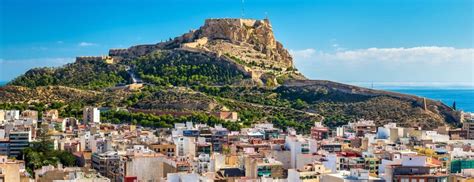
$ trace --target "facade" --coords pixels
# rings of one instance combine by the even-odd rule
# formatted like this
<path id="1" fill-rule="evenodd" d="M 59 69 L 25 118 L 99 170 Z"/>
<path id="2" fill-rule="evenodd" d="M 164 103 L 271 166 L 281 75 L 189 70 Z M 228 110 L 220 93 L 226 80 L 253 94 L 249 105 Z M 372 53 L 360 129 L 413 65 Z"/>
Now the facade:
<path id="1" fill-rule="evenodd" d="M 328 174 L 323 176 L 321 181 L 328 182 L 383 182 L 384 180 L 380 178 L 370 176 L 368 171 L 363 169 L 352 169 L 349 171 L 340 171 L 336 173 L 334 173 Z"/>
<path id="2" fill-rule="evenodd" d="M 21 115 L 20 118 L 25 119 L 39 120 L 38 119 L 38 111 L 30 110 L 26 110 L 22 112 L 21 111 Z"/>
<path id="3" fill-rule="evenodd" d="M 221 119 L 228 121 L 238 121 L 239 117 L 238 119 L 238 113 L 236 112 L 225 111 L 221 111 L 216 114 L 220 120 Z"/>
<path id="4" fill-rule="evenodd" d="M 283 169 L 282 163 L 278 161 L 272 159 L 266 158 L 255 158 L 251 156 L 247 156 L 245 159 L 246 172 L 245 173 L 246 176 L 252 178 L 259 178 L 263 177 L 267 178 L 280 179 L 284 178 Z"/>
<path id="5" fill-rule="evenodd" d="M 396 164 L 390 165 L 386 167 L 386 176 L 385 180 L 390 181 L 396 181 L 400 182 L 409 181 L 426 181 L 447 182 L 449 175 L 440 171 L 441 167 L 440 165 L 432 164 L 430 158 L 425 156 L 411 155 L 402 156 L 401 164 Z"/>
<path id="6" fill-rule="evenodd" d="M 55 167 L 50 165 L 49 166 L 45 166 L 35 171 L 35 181 L 42 182 L 48 182 L 52 181 L 53 182 L 111 182 L 111 180 L 103 176 L 99 175 L 92 169 L 83 168 L 75 167 L 67 167 L 63 168 L 62 166 Z"/>
<path id="7" fill-rule="evenodd" d="M 312 127 L 311 130 L 311 136 L 313 139 L 320 140 L 327 139 L 329 136 L 329 129 L 325 127 Z"/>
<path id="8" fill-rule="evenodd" d="M 0 155 L 0 181 L 3 182 L 10 182 L 8 181 L 17 182 L 25 182 L 29 179 L 25 176 L 24 171 L 25 173 L 24 167 L 24 163 L 23 161 L 13 160 L 8 159 L 8 157 L 4 155 Z"/>
<path id="9" fill-rule="evenodd" d="M 28 147 L 31 140 L 31 131 L 11 131 L 9 134 L 9 156 L 13 156 L 16 157 L 20 155 L 22 150 Z"/>
<path id="10" fill-rule="evenodd" d="M 121 157 L 119 170 L 120 174 L 120 179 L 127 179 L 134 178 L 140 181 L 157 181 L 165 177 L 163 173 L 163 169 L 164 161 L 165 156 L 161 154 L 156 154 L 151 153 L 147 154 L 140 154 L 128 155 Z M 148 167 L 152 165 L 154 167 Z"/>
<path id="11" fill-rule="evenodd" d="M 0 110 L 0 123 L 4 123 L 5 119 L 6 120 L 5 116 L 6 114 L 5 110 Z"/>
<path id="12" fill-rule="evenodd" d="M 474 182 L 474 169 L 464 169 L 459 173 L 458 173 L 450 175 L 449 181 L 456 182 Z"/>
<path id="13" fill-rule="evenodd" d="M 170 143 L 166 143 L 162 142 L 164 143 L 158 143 L 149 145 L 149 148 L 154 151 L 158 153 L 160 153 L 169 157 L 171 157 L 175 156 L 176 150 L 176 145 Z"/>
<path id="14" fill-rule="evenodd" d="M 360 137 L 364 137 L 366 133 L 367 134 L 375 134 L 377 130 L 377 128 L 373 121 L 369 120 L 361 120 L 354 124 L 355 125 L 354 127 L 356 135 L 356 136 Z"/>
<path id="15" fill-rule="evenodd" d="M 450 172 L 453 173 L 459 173 L 465 169 L 474 169 L 474 159 L 458 159 L 456 160 L 452 160 L 450 164 Z"/>
<path id="16" fill-rule="evenodd" d="M 32 135 L 31 131 L 27 130 L 28 131 L 7 131 L 9 132 L 4 134 L 3 138 L 0 138 L 0 155 L 5 155 L 11 157 L 18 157 L 23 149 L 27 148 L 32 140 Z M 0 130 L 0 132 L 5 132 L 5 130 Z"/>
<path id="17" fill-rule="evenodd" d="M 83 122 L 86 123 L 100 123 L 100 110 L 98 108 L 92 107 L 85 107 L 83 110 Z"/>
<path id="18" fill-rule="evenodd" d="M 465 120 L 467 121 L 464 121 L 462 128 L 462 130 L 466 131 L 466 139 L 473 140 L 474 138 L 474 121 L 470 120 Z"/>
<path id="19" fill-rule="evenodd" d="M 54 109 L 50 109 L 52 110 L 48 110 L 43 113 L 43 119 L 47 121 L 53 121 L 59 118 L 59 114 L 58 110 Z"/>
<path id="20" fill-rule="evenodd" d="M 302 136 L 296 135 L 298 136 L 287 136 L 285 140 L 285 146 L 291 152 L 290 156 L 291 162 L 290 168 L 297 168 L 297 166 L 302 166 L 299 164 L 297 159 L 302 155 L 315 153 L 317 150 L 317 144 L 316 140 L 312 139 L 304 138 Z"/>
<path id="21" fill-rule="evenodd" d="M 115 181 L 120 180 L 119 164 L 120 158 L 120 157 L 117 152 L 115 152 L 109 151 L 111 152 L 101 153 L 96 153 L 92 154 L 92 158 L 91 161 L 92 163 L 91 168 L 94 169 L 103 176 L 104 176 Z"/>
<path id="22" fill-rule="evenodd" d="M 289 169 L 288 172 L 288 181 L 303 182 L 318 182 L 322 181 L 322 177 L 327 174 L 331 174 L 331 170 L 327 169 L 326 169 L 325 165 L 319 162 L 317 162 L 310 164 L 306 165 L 303 169 Z"/>

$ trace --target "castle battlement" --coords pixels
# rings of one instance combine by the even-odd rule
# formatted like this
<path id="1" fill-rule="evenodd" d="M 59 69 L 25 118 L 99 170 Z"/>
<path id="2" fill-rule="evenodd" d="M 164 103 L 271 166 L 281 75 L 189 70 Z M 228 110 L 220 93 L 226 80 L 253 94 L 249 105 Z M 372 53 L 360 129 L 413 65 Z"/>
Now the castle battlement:
<path id="1" fill-rule="evenodd" d="M 110 56 L 78 56 L 80 57 L 76 57 L 76 62 L 91 61 L 103 61 L 109 64 L 110 64 L 114 63 L 114 59 Z"/>
<path id="2" fill-rule="evenodd" d="M 204 26 L 226 25 L 231 25 L 241 27 L 245 26 L 252 27 L 257 26 L 261 24 L 268 24 L 269 26 L 269 20 L 267 19 L 260 20 L 252 19 L 231 18 L 210 18 L 212 19 L 207 19 L 205 20 L 205 24 Z"/>

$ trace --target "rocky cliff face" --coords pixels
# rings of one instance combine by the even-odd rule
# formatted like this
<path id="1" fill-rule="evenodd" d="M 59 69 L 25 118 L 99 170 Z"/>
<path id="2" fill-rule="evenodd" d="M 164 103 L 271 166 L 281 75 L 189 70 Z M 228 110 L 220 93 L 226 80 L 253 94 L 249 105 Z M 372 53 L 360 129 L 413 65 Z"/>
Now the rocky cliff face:
<path id="1" fill-rule="evenodd" d="M 281 80 L 293 79 L 302 80 L 306 79 L 304 76 L 295 70 L 292 58 L 288 51 L 284 48 L 282 44 L 275 40 L 271 24 L 268 19 L 259 20 L 249 19 L 238 19 L 225 18 L 221 19 L 207 19 L 202 27 L 196 30 L 193 30 L 169 41 L 150 45 L 139 45 L 131 47 L 127 49 L 113 49 L 109 51 L 109 56 L 113 57 L 114 61 L 119 61 L 125 59 L 132 60 L 138 57 L 146 55 L 158 50 L 185 50 L 195 52 L 210 53 L 218 57 L 237 64 L 252 78 L 252 83 L 274 86 L 281 82 Z"/>
<path id="2" fill-rule="evenodd" d="M 272 27 L 268 19 L 261 20 L 245 19 L 207 19 L 204 25 L 199 29 L 186 34 L 179 38 L 175 39 L 178 42 L 184 47 L 200 49 L 215 52 L 237 58 L 241 62 L 250 66 L 265 68 L 275 68 L 283 70 L 293 67 L 292 57 L 287 50 L 283 48 L 282 44 L 276 41 L 273 32 Z"/>
<path id="3" fill-rule="evenodd" d="M 275 40 L 271 24 L 268 19 L 261 20 L 245 19 L 207 19 L 202 27 L 196 30 L 191 31 L 183 35 L 172 40 L 154 45 L 144 45 L 134 46 L 127 49 L 114 49 L 109 51 L 109 56 L 125 58 L 142 56 L 151 52 L 157 49 L 172 49 L 179 48 L 199 50 L 217 53 L 219 55 L 225 55 L 246 66 L 263 69 L 276 69 L 280 71 L 285 71 L 293 67 L 292 57 L 287 50 L 283 48 L 282 44 Z"/>

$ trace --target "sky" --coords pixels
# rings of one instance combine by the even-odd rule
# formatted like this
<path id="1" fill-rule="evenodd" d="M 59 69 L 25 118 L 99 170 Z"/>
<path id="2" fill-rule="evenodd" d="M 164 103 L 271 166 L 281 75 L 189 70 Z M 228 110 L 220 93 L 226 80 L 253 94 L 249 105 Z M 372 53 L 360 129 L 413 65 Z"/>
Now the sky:
<path id="1" fill-rule="evenodd" d="M 133 0 L 38 0 L 34 1 L 20 0 L 0 0 L 0 81 L 9 81 L 33 67 L 58 66 L 72 62 L 76 56 L 97 55 L 106 55 L 109 48 L 124 48 L 134 45 L 155 43 L 175 37 L 201 26 L 206 18 L 237 18 L 241 17 L 259 19 L 269 16 L 276 37 L 293 56 L 297 68 L 309 78 L 330 80 L 348 83 L 366 83 L 423 84 L 474 85 L 474 1 L 470 0 L 289 0 L 247 0 L 242 4 L 242 0 L 175 0 L 171 1 L 147 0 L 143 1 Z"/>

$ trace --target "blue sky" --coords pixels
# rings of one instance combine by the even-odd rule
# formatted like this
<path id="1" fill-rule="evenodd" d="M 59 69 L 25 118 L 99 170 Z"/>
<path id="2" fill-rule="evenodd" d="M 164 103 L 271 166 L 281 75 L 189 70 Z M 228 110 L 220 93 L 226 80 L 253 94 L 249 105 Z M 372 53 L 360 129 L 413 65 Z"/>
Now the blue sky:
<path id="1" fill-rule="evenodd" d="M 272 23 L 276 37 L 293 54 L 297 67 L 311 79 L 325 79 L 346 82 L 364 82 L 423 83 L 427 82 L 472 84 L 474 80 L 474 11 L 474 1 L 470 0 L 329 0 L 322 1 L 279 0 L 245 0 L 245 17 L 261 19 L 268 15 Z M 206 18 L 227 17 L 241 17 L 241 0 L 180 0 L 166 1 L 150 0 L 146 1 L 70 0 L 40 0 L 36 1 L 16 0 L 1 0 L 0 5 L 0 81 L 10 80 L 32 67 L 45 66 L 57 66 L 73 61 L 75 56 L 86 55 L 105 55 L 110 48 L 122 48 L 137 44 L 154 43 L 174 37 L 201 26 Z"/>

